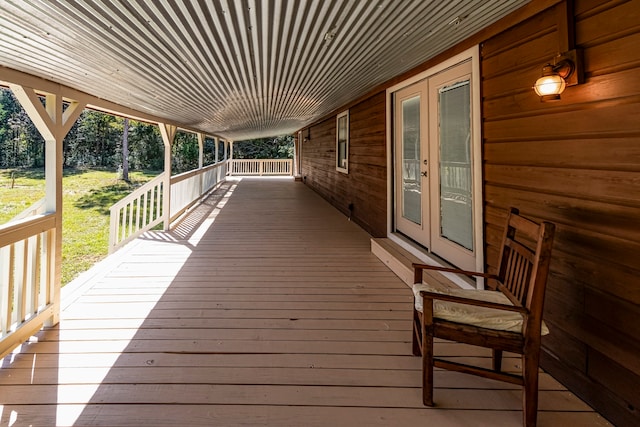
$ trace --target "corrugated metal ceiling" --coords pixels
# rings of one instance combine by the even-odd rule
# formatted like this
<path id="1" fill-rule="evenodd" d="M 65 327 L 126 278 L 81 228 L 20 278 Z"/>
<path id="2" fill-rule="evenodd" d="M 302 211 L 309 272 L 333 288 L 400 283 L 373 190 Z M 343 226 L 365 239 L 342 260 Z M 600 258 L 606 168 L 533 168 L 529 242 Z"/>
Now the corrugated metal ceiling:
<path id="1" fill-rule="evenodd" d="M 289 133 L 329 113 L 393 77 L 418 65 L 528 2 L 524 0 L 263 0 L 146 0 L 57 0 L 0 0 L 0 65 L 33 74 L 143 112 L 171 119 L 186 126 L 235 140 Z"/>

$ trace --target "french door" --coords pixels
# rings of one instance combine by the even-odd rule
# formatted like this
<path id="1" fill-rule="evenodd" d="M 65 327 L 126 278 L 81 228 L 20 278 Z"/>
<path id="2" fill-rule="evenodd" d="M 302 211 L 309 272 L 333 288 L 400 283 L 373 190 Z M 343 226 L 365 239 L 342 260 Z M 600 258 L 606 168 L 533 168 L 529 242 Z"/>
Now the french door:
<path id="1" fill-rule="evenodd" d="M 466 61 L 394 92 L 395 210 L 394 215 L 396 231 L 406 235 L 435 254 L 461 268 L 472 270 L 476 269 L 477 246 L 475 229 L 478 221 L 474 214 L 475 191 L 474 186 L 473 113 L 472 66 L 471 61 Z"/>

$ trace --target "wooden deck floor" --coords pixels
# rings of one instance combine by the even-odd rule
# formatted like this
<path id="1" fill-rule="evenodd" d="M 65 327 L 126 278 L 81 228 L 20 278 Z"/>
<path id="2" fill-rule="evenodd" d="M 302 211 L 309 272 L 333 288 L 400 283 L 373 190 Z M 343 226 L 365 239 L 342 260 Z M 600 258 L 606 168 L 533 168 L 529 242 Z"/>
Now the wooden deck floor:
<path id="1" fill-rule="evenodd" d="M 436 371 L 436 408 L 421 406 L 420 359 L 411 356 L 410 327 L 412 297 L 409 289 L 370 253 L 369 236 L 302 184 L 291 181 L 246 179 L 226 184 L 184 220 L 173 233 L 150 233 L 112 256 L 85 277 L 87 284 L 75 290 L 65 288 L 67 304 L 60 327 L 44 331 L 2 362 L 0 373 L 0 425 L 217 426 L 517 426 L 521 425 L 521 395 L 520 388 L 456 373 Z M 602 426 L 608 423 L 544 372 L 541 378 L 539 426 Z M 441 342 L 435 347 L 438 354 L 457 359 L 474 359 L 488 366 L 489 354 L 466 346 Z M 505 365 L 518 370 L 519 359 L 510 358 Z"/>

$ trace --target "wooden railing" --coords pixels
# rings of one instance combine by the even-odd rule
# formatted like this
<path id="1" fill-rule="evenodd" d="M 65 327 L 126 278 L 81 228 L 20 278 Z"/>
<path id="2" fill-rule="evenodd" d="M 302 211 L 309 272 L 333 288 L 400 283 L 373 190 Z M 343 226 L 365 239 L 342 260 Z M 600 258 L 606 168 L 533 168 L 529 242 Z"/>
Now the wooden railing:
<path id="1" fill-rule="evenodd" d="M 54 249 L 56 218 L 56 214 L 33 214 L 34 210 L 30 207 L 29 216 L 0 226 L 0 358 L 41 328 L 45 321 L 53 316 L 58 309 L 53 302 L 53 272 L 55 253 Z"/>
<path id="2" fill-rule="evenodd" d="M 23 219 L 28 217 L 37 215 L 45 212 L 45 197 L 37 201 L 9 221 L 7 222 L 12 222 Z"/>
<path id="3" fill-rule="evenodd" d="M 470 163 L 454 162 L 441 162 L 441 191 L 445 191 L 463 195 L 470 197 L 472 188 L 471 168 Z"/>
<path id="4" fill-rule="evenodd" d="M 163 199 L 166 195 L 164 187 L 165 174 L 163 173 L 136 190 L 112 206 L 110 212 L 109 254 L 113 252 L 124 245 L 165 220 L 165 214 L 163 210 Z M 225 179 L 227 172 L 227 161 L 219 163 L 171 177 L 169 220 L 174 220 L 202 196 Z"/>
<path id="5" fill-rule="evenodd" d="M 421 171 L 420 166 L 420 159 L 404 159 L 403 164 L 403 170 L 402 172 L 403 182 L 407 182 L 414 183 L 421 182 L 421 178 L 420 175 Z"/>
<path id="6" fill-rule="evenodd" d="M 289 176 L 293 175 L 293 159 L 231 159 L 230 175 L 260 176 L 269 175 L 282 175 Z"/>
<path id="7" fill-rule="evenodd" d="M 147 183 L 113 205 L 110 209 L 109 253 L 111 253 L 131 240 L 154 227 L 163 220 L 163 214 L 162 210 L 164 193 L 163 183 L 164 177 L 163 173 Z"/>
<path id="8" fill-rule="evenodd" d="M 173 221 L 203 195 L 225 179 L 227 172 L 227 162 L 222 162 L 199 169 L 194 170 L 171 177 L 171 189 L 170 220 Z"/>

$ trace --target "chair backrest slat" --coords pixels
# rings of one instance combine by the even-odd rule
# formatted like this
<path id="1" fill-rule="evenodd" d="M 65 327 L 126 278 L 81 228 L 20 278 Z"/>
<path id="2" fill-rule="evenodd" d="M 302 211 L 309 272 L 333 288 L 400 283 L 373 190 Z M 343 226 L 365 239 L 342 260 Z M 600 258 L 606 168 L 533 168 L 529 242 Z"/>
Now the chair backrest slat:
<path id="1" fill-rule="evenodd" d="M 499 281 L 497 289 L 503 292 L 514 304 L 522 306 L 530 310 L 536 311 L 536 317 L 541 316 L 543 300 L 539 296 L 544 294 L 554 228 L 552 224 L 544 222 L 540 225 L 518 215 L 518 211 L 512 208 L 509 214 L 501 248 L 500 261 L 498 272 Z M 543 289 L 535 289 L 536 285 Z"/>

